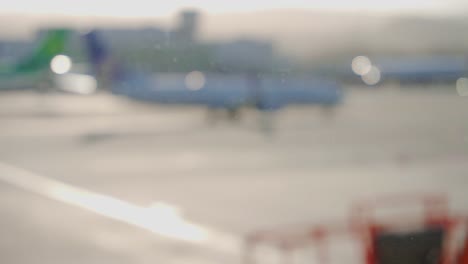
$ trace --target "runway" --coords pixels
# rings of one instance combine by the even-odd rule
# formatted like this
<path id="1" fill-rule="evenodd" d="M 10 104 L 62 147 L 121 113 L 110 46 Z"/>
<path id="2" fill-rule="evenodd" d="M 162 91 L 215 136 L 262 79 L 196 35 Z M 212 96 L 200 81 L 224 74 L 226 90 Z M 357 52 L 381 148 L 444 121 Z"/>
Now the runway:
<path id="1" fill-rule="evenodd" d="M 254 230 L 298 223 L 314 223 L 329 219 L 344 219 L 353 200 L 382 194 L 426 192 L 440 192 L 448 195 L 454 210 L 468 211 L 468 97 L 459 96 L 455 87 L 407 87 L 397 88 L 384 86 L 377 89 L 349 86 L 344 104 L 331 114 L 312 107 L 289 107 L 276 114 L 274 121 L 275 132 L 265 136 L 258 128 L 259 114 L 251 110 L 242 111 L 244 119 L 236 123 L 221 121 L 215 124 L 206 124 L 206 109 L 190 107 L 171 107 L 136 103 L 104 93 L 88 96 L 78 96 L 60 93 L 8 92 L 0 94 L 0 233 L 0 253 L 5 263 L 113 263 L 240 263 L 242 236 Z M 168 231 L 167 221 L 181 223 L 179 233 L 188 235 L 187 226 L 201 232 L 187 240 L 184 235 L 174 236 Z M 50 190 L 39 186 L 63 186 L 62 192 L 50 194 Z"/>

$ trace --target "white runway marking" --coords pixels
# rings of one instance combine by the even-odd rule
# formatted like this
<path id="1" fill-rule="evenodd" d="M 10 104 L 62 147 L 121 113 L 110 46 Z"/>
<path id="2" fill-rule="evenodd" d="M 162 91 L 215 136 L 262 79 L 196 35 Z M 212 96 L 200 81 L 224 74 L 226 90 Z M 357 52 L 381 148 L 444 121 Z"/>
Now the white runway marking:
<path id="1" fill-rule="evenodd" d="M 97 193 L 36 174 L 24 169 L 0 162 L 0 180 L 14 186 L 48 198 L 57 201 L 82 208 L 103 216 L 145 229 L 163 237 L 179 241 L 182 241 L 206 247 L 221 253 L 232 254 L 238 254 L 241 247 L 241 240 L 235 236 L 214 230 L 191 222 L 183 218 L 175 207 L 159 202 L 150 207 L 141 207 L 113 197 Z"/>

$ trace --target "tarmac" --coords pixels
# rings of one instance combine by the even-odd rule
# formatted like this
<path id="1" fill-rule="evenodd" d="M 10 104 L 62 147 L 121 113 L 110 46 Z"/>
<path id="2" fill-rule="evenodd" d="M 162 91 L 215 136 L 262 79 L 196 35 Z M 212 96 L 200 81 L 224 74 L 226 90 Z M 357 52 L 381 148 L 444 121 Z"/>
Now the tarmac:
<path id="1" fill-rule="evenodd" d="M 289 225 L 345 220 L 354 201 L 386 194 L 416 193 L 441 193 L 447 195 L 454 211 L 468 213 L 468 97 L 460 96 L 453 86 L 395 88 L 384 85 L 378 88 L 348 87 L 345 102 L 331 112 L 316 107 L 298 106 L 287 107 L 272 116 L 274 130 L 266 134 L 259 128 L 261 114 L 253 110 L 242 110 L 242 119 L 233 122 L 223 118 L 213 123 L 206 120 L 207 110 L 201 107 L 152 105 L 136 102 L 104 93 L 82 96 L 63 93 L 36 93 L 32 91 L 13 91 L 0 93 L 0 243 L 0 257 L 3 263 L 114 263 L 241 263 L 243 238 L 252 231 Z M 361 263 L 357 260 L 346 263 Z"/>

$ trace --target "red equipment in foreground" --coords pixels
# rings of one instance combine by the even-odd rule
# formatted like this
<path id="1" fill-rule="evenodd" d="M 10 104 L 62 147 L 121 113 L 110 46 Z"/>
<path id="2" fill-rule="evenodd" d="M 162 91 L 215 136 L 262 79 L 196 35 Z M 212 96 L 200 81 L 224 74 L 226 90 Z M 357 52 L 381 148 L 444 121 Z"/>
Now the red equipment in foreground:
<path id="1" fill-rule="evenodd" d="M 284 262 L 292 263 L 291 255 L 294 251 L 312 246 L 318 250 L 317 255 L 321 264 L 328 263 L 329 257 L 328 247 L 332 237 L 351 236 L 357 243 L 362 251 L 361 258 L 365 264 L 468 264 L 468 221 L 466 216 L 454 214 L 450 211 L 446 197 L 442 195 L 411 195 L 386 196 L 375 199 L 358 202 L 353 206 L 347 223 L 318 225 L 300 229 L 292 228 L 255 232 L 246 237 L 245 262 L 250 264 L 255 263 L 255 251 L 261 246 L 268 246 L 276 248 L 282 253 Z M 416 206 L 423 211 L 415 215 L 415 210 L 404 214 L 393 214 L 380 220 L 378 212 L 384 209 L 400 209 L 409 206 Z"/>

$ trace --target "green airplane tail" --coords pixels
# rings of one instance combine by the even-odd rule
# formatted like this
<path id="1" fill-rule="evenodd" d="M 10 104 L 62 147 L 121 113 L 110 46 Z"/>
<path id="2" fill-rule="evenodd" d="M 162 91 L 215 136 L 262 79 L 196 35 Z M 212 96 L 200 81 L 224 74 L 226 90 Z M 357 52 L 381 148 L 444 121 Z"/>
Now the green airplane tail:
<path id="1" fill-rule="evenodd" d="M 59 54 L 64 52 L 66 44 L 68 38 L 71 33 L 70 30 L 62 29 L 55 29 L 53 30 L 49 30 L 47 34 L 35 51 L 33 51 L 31 55 L 18 62 L 13 68 L 12 71 L 14 73 L 30 73 L 40 71 L 48 68 L 53 57 Z"/>

